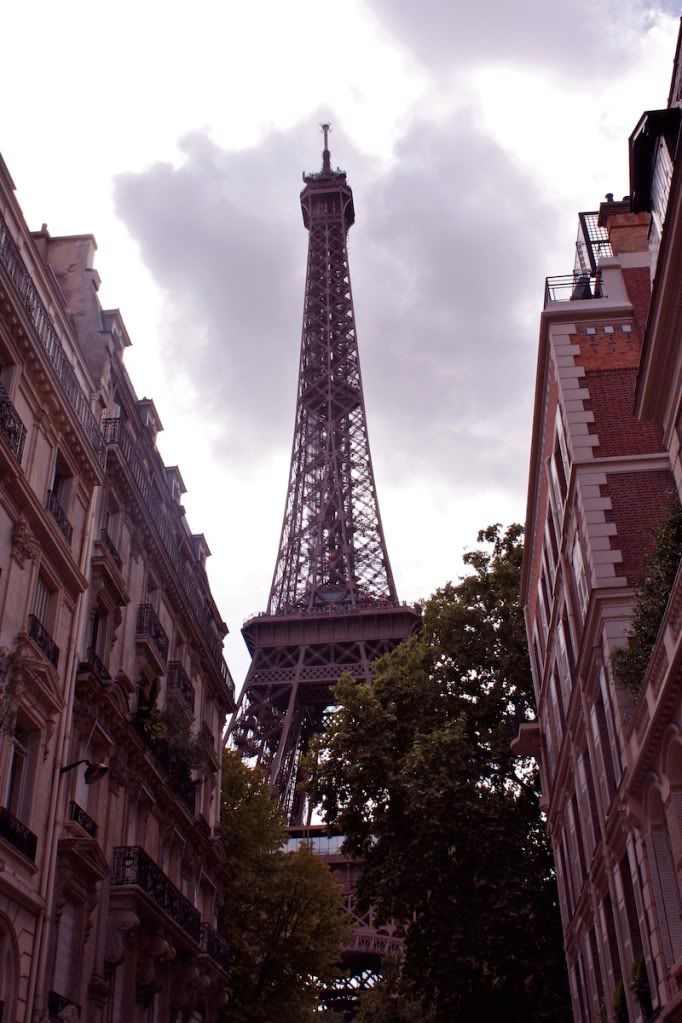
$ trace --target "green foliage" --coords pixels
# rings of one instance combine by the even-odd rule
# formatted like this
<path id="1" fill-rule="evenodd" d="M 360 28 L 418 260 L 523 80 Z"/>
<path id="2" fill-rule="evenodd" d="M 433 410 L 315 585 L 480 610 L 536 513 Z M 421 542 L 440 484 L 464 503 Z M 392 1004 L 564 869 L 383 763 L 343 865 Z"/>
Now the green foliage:
<path id="1" fill-rule="evenodd" d="M 616 1023 L 629 1023 L 627 1005 L 624 986 L 621 979 L 616 986 L 613 997 L 613 1005 Z"/>
<path id="2" fill-rule="evenodd" d="M 614 653 L 612 662 L 615 678 L 622 685 L 627 687 L 636 696 L 640 691 L 682 555 L 682 507 L 676 498 L 655 534 L 653 548 L 644 569 L 642 580 L 636 592 L 632 622 L 627 645 Z"/>
<path id="3" fill-rule="evenodd" d="M 653 1006 L 651 992 L 646 965 L 644 958 L 640 956 L 632 964 L 630 989 L 634 994 L 641 1009 L 645 1020 L 651 1019 L 653 1012 Z"/>
<path id="4" fill-rule="evenodd" d="M 206 738 L 200 733 L 195 735 L 192 731 L 191 720 L 182 697 L 175 689 L 169 688 L 166 693 L 165 706 L 160 710 L 157 705 L 160 689 L 159 681 L 156 677 L 148 686 L 140 685 L 138 691 L 138 702 L 135 719 L 136 724 L 152 747 L 156 744 L 162 744 L 167 747 L 170 757 L 184 766 L 188 772 L 192 769 L 201 771 L 207 768 L 209 761 L 209 751 Z"/>
<path id="5" fill-rule="evenodd" d="M 226 857 L 223 903 L 219 927 L 231 950 L 230 982 L 231 994 L 223 1019 L 228 1023 L 299 1023 L 330 1018 L 314 1014 L 319 984 L 336 976 L 339 951 L 347 935 L 348 924 L 342 908 L 339 890 L 327 866 L 304 847 L 291 854 L 280 851 L 286 835 L 283 821 L 263 773 L 245 766 L 237 754 L 227 750 L 223 760 L 221 828 Z"/>
<path id="6" fill-rule="evenodd" d="M 358 1016 L 358 1023 L 433 1023 L 434 1018 L 431 1011 L 424 1009 L 419 998 L 407 993 L 409 984 L 403 974 L 401 959 L 397 957 L 389 957 L 383 964 L 383 975 L 381 981 L 374 987 L 361 995 Z"/>
<path id="7" fill-rule="evenodd" d="M 359 895 L 386 919 L 410 920 L 399 992 L 434 1013 L 414 1016 L 440 1023 L 489 1021 L 495 1019 L 559 1023 L 570 1018 L 552 859 L 540 810 L 537 772 L 531 762 L 520 763 L 510 753 L 510 720 L 527 717 L 534 704 L 522 613 L 518 598 L 522 549 L 522 528 L 492 526 L 478 534 L 483 547 L 464 556 L 470 571 L 457 585 L 447 584 L 425 604 L 422 631 L 375 664 L 372 688 L 344 676 L 335 689 L 336 710 L 312 754 L 317 760 L 317 794 L 326 820 L 347 837 L 346 848 L 366 861 Z"/>

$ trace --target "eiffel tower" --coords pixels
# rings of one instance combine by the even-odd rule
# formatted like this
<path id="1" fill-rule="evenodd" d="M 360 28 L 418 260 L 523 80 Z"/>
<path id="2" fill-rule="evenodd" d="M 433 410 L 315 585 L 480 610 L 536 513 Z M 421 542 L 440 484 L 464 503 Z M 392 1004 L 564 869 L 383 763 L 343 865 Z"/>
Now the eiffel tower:
<path id="1" fill-rule="evenodd" d="M 398 601 L 380 517 L 369 445 L 347 250 L 347 234 L 355 219 L 353 196 L 344 171 L 332 169 L 328 140 L 329 124 L 323 124 L 324 146 L 321 171 L 303 175 L 304 187 L 300 196 L 304 225 L 309 235 L 297 401 L 289 480 L 280 543 L 266 612 L 247 620 L 242 631 L 252 659 L 231 729 L 232 743 L 246 756 L 264 766 L 279 794 L 293 838 L 306 837 L 337 872 L 353 922 L 353 938 L 343 957 L 352 974 L 348 997 L 376 971 L 382 956 L 397 945 L 397 937 L 376 930 L 371 914 L 357 914 L 353 892 L 358 869 L 336 852 L 329 853 L 331 840 L 323 829 L 311 824 L 312 807 L 299 789 L 301 761 L 313 736 L 322 730 L 324 717 L 332 702 L 331 690 L 344 671 L 369 683 L 372 661 L 395 647 L 419 626 L 420 613 Z M 344 993 L 330 1001 L 344 1009 Z"/>

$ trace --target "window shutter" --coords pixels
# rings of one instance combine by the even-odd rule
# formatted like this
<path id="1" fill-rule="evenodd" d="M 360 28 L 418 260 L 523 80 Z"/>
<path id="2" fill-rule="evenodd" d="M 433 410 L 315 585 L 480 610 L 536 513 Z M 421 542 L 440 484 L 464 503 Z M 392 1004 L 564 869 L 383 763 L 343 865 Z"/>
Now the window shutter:
<path id="1" fill-rule="evenodd" d="M 599 675 L 599 686 L 605 710 L 606 725 L 607 729 L 616 786 L 619 784 L 622 776 L 622 768 L 620 750 L 620 746 L 616 730 L 610 693 L 605 670 L 602 666 Z"/>
<path id="2" fill-rule="evenodd" d="M 662 827 L 653 829 L 647 837 L 650 866 L 660 927 L 662 934 L 666 962 L 669 968 L 682 954 L 682 924 L 679 886 L 673 864 L 666 830 Z"/>
<path id="3" fill-rule="evenodd" d="M 607 986 L 610 991 L 614 990 L 617 982 L 616 975 L 620 976 L 618 960 L 613 961 L 613 951 L 610 946 L 609 935 L 609 930 L 606 915 L 607 911 L 603 900 L 599 902 L 598 924 L 599 932 L 599 942 L 603 951 L 603 958 L 606 969 L 607 981 Z"/>
<path id="4" fill-rule="evenodd" d="M 602 820 L 606 816 L 611 800 L 604 760 L 604 753 L 602 749 L 598 716 L 597 707 L 593 704 L 590 709 L 590 728 L 592 736 L 597 763 L 595 765 L 602 806 Z"/>
<path id="5" fill-rule="evenodd" d="M 581 751 L 577 756 L 577 790 L 580 807 L 581 818 L 583 823 L 583 835 L 586 841 L 586 847 L 587 859 L 591 862 L 596 843 L 595 823 L 593 816 L 588 790 L 585 753 Z"/>
<path id="6" fill-rule="evenodd" d="M 620 931 L 625 959 L 624 968 L 624 976 L 629 978 L 631 965 L 634 957 L 633 954 L 629 923 L 622 878 L 620 871 L 620 865 L 616 865 L 613 873 L 616 892 L 616 905 L 618 917 L 620 924 Z"/>

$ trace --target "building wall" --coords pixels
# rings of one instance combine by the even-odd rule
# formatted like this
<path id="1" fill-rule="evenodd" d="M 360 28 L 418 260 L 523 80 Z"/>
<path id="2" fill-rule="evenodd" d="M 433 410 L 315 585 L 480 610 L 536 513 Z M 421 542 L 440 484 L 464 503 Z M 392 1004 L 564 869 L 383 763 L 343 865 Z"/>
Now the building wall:
<path id="1" fill-rule="evenodd" d="M 96 246 L 93 237 L 51 238 L 45 228 L 31 236 L 14 198 L 12 181 L 0 160 L 0 656 L 0 996 L 1 1023 L 76 1014 L 87 1021 L 174 1020 L 179 1012 L 212 1020 L 225 996 L 225 950 L 215 932 L 223 861 L 218 838 L 221 737 L 226 715 L 234 706 L 233 684 L 221 653 L 225 628 L 211 595 L 204 562 L 210 552 L 203 536 L 191 534 L 181 503 L 184 487 L 178 467 L 165 467 L 155 445 L 160 422 L 152 401 L 137 398 L 122 361 L 129 339 L 120 313 L 101 309 L 97 296 L 99 278 L 92 264 Z M 107 765 L 106 775 L 89 785 L 84 764 L 59 772 L 80 760 Z"/>
<path id="2" fill-rule="evenodd" d="M 626 1018 L 632 1023 L 648 1018 L 632 988 L 633 963 L 644 969 L 653 1008 L 663 1020 L 682 1018 L 682 798 L 682 653 L 682 584 L 678 575 L 639 694 L 619 686 L 612 670 L 613 653 L 627 641 L 635 595 L 662 519 L 679 500 L 679 431 L 675 425 L 682 405 L 682 372 L 664 372 L 654 388 L 650 366 L 665 357 L 650 313 L 651 287 L 648 214 L 609 200 L 600 210 L 600 220 L 608 229 L 613 254 L 598 261 L 602 298 L 576 294 L 572 301 L 547 302 L 542 315 L 527 517 L 527 543 L 523 574 L 523 595 L 536 691 L 538 722 L 517 739 L 518 751 L 537 755 L 554 856 L 574 1015 L 580 1023 Z M 663 300 L 656 289 L 672 241 L 663 236 L 654 281 L 654 304 Z M 678 366 L 682 358 L 682 333 L 669 333 L 670 316 L 664 336 Z M 647 386 L 667 415 L 653 414 L 654 401 L 641 392 Z M 622 999 L 622 1016 L 617 1016 L 614 999 Z M 680 303 L 678 286 L 668 301 Z M 674 231 L 669 214 L 664 231 Z"/>

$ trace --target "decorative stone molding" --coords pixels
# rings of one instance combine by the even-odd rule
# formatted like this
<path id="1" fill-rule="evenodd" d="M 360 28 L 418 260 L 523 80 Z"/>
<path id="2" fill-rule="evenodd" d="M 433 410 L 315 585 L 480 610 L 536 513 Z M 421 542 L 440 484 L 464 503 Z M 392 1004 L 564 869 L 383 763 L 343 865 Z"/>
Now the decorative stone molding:
<path id="1" fill-rule="evenodd" d="M 25 518 L 21 515 L 14 524 L 12 536 L 11 555 L 22 569 L 26 560 L 30 561 L 39 558 L 41 549 L 39 543 L 34 536 Z"/>
<path id="2" fill-rule="evenodd" d="M 112 967 L 116 967 L 124 961 L 127 948 L 140 928 L 141 922 L 139 917 L 130 909 L 110 912 L 105 955 L 105 962 Z"/>

